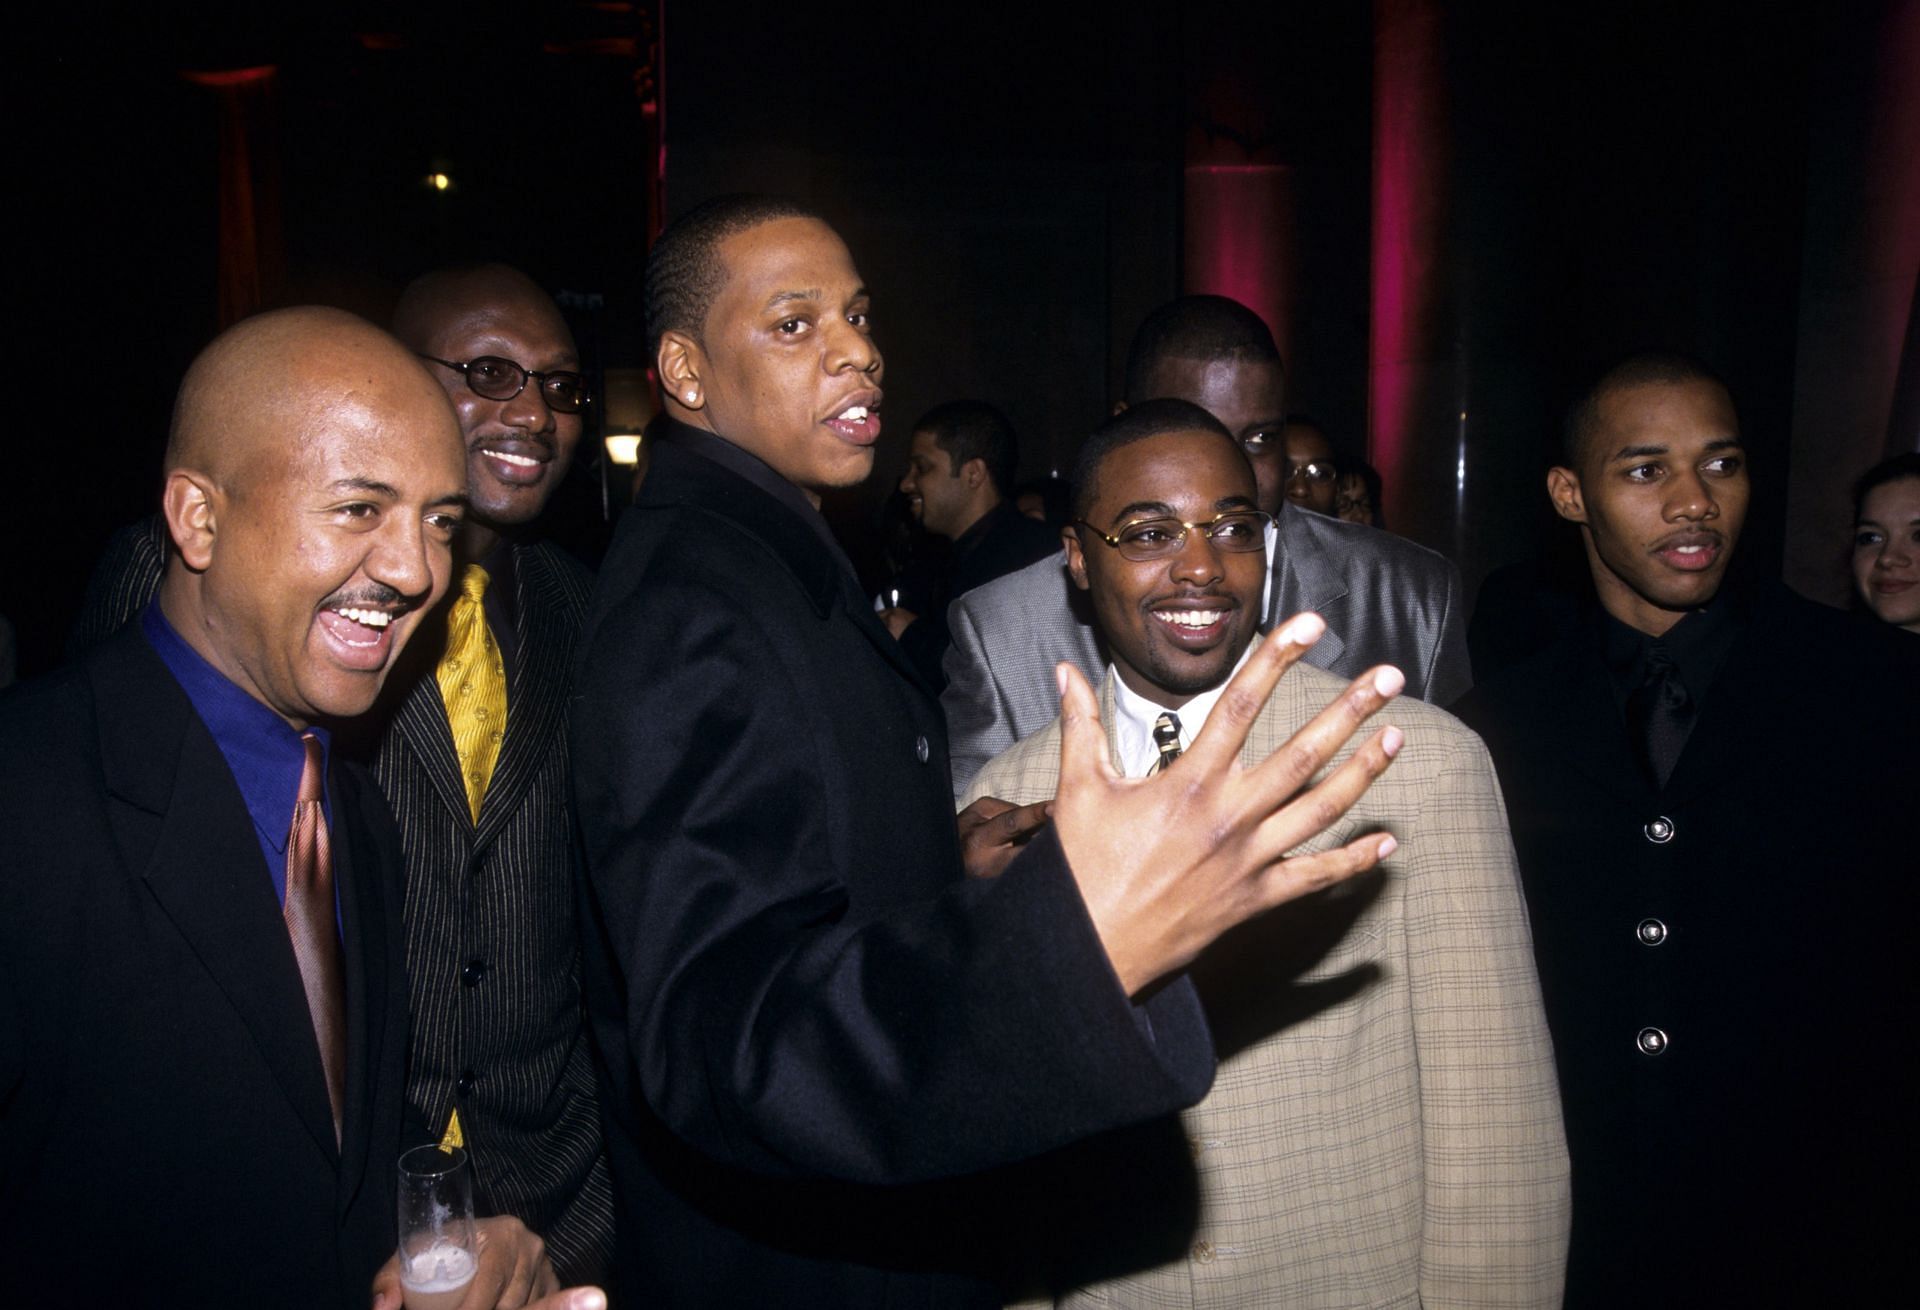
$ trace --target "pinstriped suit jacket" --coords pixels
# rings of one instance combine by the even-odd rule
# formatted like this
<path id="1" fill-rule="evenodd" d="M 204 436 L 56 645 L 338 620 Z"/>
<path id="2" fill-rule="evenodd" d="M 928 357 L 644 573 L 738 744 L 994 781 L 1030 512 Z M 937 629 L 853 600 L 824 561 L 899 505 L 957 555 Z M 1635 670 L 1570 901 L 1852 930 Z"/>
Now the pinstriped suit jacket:
<path id="1" fill-rule="evenodd" d="M 564 717 L 574 645 L 587 605 L 591 576 L 556 547 L 514 546 L 517 644 L 509 676 L 509 723 L 477 828 L 471 818 L 433 668 L 444 646 L 445 608 L 426 622 L 394 671 L 376 713 L 340 731 L 341 749 L 369 762 L 399 825 L 407 878 L 404 918 L 412 1020 L 407 1099 L 436 1135 L 457 1102 L 485 1204 L 494 1212 L 515 1215 L 543 1236 L 564 1283 L 600 1278 L 611 1262 L 611 1198 L 597 1110 L 597 1094 L 582 1012 L 574 876 L 578 856 L 572 824 Z M 169 545 L 158 515 L 118 533 L 97 567 L 70 648 L 77 653 L 139 613 L 158 588 Z M 486 968 L 469 986 L 462 970 L 478 959 Z M 471 1092 L 459 1094 L 458 1082 L 471 1071 Z"/>
<path id="2" fill-rule="evenodd" d="M 473 822 L 433 666 L 444 647 L 444 608 L 411 645 L 418 662 L 389 681 L 399 691 L 373 757 L 373 771 L 398 820 L 407 872 L 405 905 L 407 967 L 413 1023 L 407 1098 L 438 1134 L 456 1104 L 490 1208 L 519 1217 L 543 1236 L 564 1282 L 600 1277 L 611 1261 L 611 1197 L 598 1119 L 595 1077 L 584 1029 L 574 882 L 578 855 L 573 833 L 565 717 L 574 647 L 592 587 L 590 573 L 554 546 L 514 546 L 517 639 L 509 670 L 507 727 L 477 825 Z"/>
<path id="3" fill-rule="evenodd" d="M 1569 1223 L 1569 1177 L 1555 1076 L 1504 808 L 1482 742 L 1448 714 L 1403 697 L 1377 716 L 1404 729 L 1407 742 L 1395 763 L 1340 823 L 1303 849 L 1325 849 L 1371 829 L 1393 831 L 1402 845 L 1373 879 L 1289 906 L 1219 942 L 1193 968 L 1223 1060 L 1212 1092 L 1180 1118 L 1187 1149 L 1156 1153 L 1136 1137 L 1110 1139 L 1109 1160 L 1081 1156 L 1054 1163 L 1036 1184 L 1030 1232 L 1041 1246 L 1079 1246 L 1046 1270 L 1062 1307 L 1437 1307 L 1558 1306 Z M 966 792 L 1024 803 L 1052 797 L 1058 781 L 1058 721 L 992 761 Z M 1343 680 L 1302 663 L 1285 676 L 1242 750 L 1245 765 L 1264 758 L 1342 689 Z M 1112 721 L 1112 687 L 1106 684 L 1101 712 Z"/>
<path id="4" fill-rule="evenodd" d="M 1401 537 L 1282 504 L 1271 568 L 1272 622 L 1311 609 L 1327 620 L 1327 631 L 1306 655 L 1306 662 L 1350 678 L 1381 662 L 1397 665 L 1407 677 L 1406 695 L 1444 707 L 1471 687 L 1459 571 L 1447 558 Z M 1058 708 L 1053 666 L 1072 661 L 1096 684 L 1107 666 L 1085 597 L 1066 576 L 1063 552 L 957 598 L 948 612 L 953 643 L 944 663 L 949 682 L 941 700 L 947 720 L 956 795 L 989 759 L 1050 722 Z"/>

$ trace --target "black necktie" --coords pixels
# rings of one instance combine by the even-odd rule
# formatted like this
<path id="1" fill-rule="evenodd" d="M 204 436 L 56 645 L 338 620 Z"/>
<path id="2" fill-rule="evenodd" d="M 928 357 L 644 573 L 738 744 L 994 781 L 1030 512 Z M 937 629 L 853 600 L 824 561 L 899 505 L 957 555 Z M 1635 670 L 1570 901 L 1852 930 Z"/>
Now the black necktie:
<path id="1" fill-rule="evenodd" d="M 1694 705 L 1666 647 L 1657 640 L 1649 647 L 1647 679 L 1627 698 L 1627 720 L 1643 764 L 1657 788 L 1665 788 L 1695 719 Z"/>
<path id="2" fill-rule="evenodd" d="M 1182 752 L 1180 741 L 1181 726 L 1177 715 L 1171 712 L 1162 712 L 1157 716 L 1152 729 L 1152 738 L 1160 756 L 1153 772 L 1165 771 Z"/>

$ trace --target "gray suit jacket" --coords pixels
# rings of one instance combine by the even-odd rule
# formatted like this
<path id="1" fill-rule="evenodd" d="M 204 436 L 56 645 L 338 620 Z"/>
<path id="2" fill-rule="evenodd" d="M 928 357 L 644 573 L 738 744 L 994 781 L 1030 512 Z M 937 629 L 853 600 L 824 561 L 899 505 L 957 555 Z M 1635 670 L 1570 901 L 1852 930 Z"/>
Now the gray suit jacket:
<path id="1" fill-rule="evenodd" d="M 1340 675 L 1354 677 L 1376 664 L 1392 663 L 1407 676 L 1407 694 L 1437 705 L 1448 705 L 1471 687 L 1459 571 L 1446 557 L 1389 533 L 1288 506 L 1282 506 L 1272 567 L 1271 622 L 1311 609 L 1325 619 L 1329 629 L 1306 655 L 1306 662 Z M 1083 594 L 1071 584 L 1062 552 L 961 596 L 948 610 L 953 643 L 944 663 L 950 684 L 941 697 L 948 724 L 955 795 L 993 757 L 1052 722 L 1059 707 L 1053 667 L 1071 661 L 1097 686 L 1108 665 Z"/>

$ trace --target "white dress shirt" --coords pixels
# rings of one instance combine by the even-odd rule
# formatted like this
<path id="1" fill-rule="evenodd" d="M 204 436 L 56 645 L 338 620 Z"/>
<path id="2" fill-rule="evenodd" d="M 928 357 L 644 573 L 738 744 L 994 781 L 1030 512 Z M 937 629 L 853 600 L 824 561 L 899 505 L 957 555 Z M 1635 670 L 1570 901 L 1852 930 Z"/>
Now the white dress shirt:
<path id="1" fill-rule="evenodd" d="M 1191 746 L 1234 673 L 1245 663 L 1252 650 L 1251 641 L 1226 678 L 1218 685 L 1194 696 L 1177 709 L 1164 706 L 1134 691 L 1109 664 L 1108 673 L 1114 689 L 1114 722 L 1111 728 L 1111 736 L 1124 773 L 1129 777 L 1143 777 L 1150 773 L 1160 758 L 1159 749 L 1152 736 L 1153 725 L 1161 713 L 1174 713 L 1180 722 L 1180 745 L 1183 752 Z"/>

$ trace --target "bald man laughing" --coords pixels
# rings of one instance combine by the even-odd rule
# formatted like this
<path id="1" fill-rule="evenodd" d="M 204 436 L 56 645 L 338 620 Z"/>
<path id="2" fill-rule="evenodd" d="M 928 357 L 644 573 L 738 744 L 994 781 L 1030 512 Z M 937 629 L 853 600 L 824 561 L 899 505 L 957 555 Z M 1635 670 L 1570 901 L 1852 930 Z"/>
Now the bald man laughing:
<path id="1" fill-rule="evenodd" d="M 538 535 L 539 519 L 566 472 L 581 435 L 586 392 L 573 336 L 552 298 L 526 274 L 499 263 L 429 271 L 404 289 L 392 329 L 451 402 L 464 447 L 470 508 L 454 541 L 449 601 L 427 619 L 371 714 L 342 734 L 342 752 L 370 766 L 399 826 L 405 871 L 404 928 L 412 1030 L 407 1065 L 407 1102 L 436 1138 L 452 1136 L 472 1152 L 480 1212 L 515 1215 L 541 1235 L 564 1282 L 601 1282 L 612 1250 L 612 1205 L 591 1061 L 583 1025 L 573 881 L 577 855 L 570 810 L 564 715 L 574 643 L 586 609 L 588 570 Z M 73 645 L 82 650 L 128 622 L 157 590 L 171 545 L 157 516 L 120 533 L 98 564 Z"/>
<path id="2" fill-rule="evenodd" d="M 376 1272 L 395 1248 L 394 1165 L 401 1143 L 407 1004 L 401 960 L 398 845 L 390 816 L 370 778 L 332 755 L 327 725 L 367 711 L 422 618 L 445 592 L 467 503 L 465 461 L 455 416 L 428 369 L 386 333 L 337 310 L 296 309 L 259 316 L 224 334 L 197 359 L 181 388 L 166 463 L 162 513 L 173 548 L 156 602 L 80 664 L 0 698 L 0 1121 L 0 1260 L 9 1303 L 178 1304 L 365 1307 Z M 468 1300 L 518 1306 L 555 1283 L 537 1241 L 511 1219 L 489 1225 L 489 1251 Z"/>

